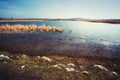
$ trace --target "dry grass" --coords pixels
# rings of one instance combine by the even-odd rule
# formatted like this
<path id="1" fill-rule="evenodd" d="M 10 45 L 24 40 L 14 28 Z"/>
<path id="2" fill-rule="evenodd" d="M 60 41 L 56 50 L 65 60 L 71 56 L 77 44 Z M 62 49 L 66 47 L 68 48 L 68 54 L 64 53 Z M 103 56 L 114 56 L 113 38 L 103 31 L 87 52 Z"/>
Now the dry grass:
<path id="1" fill-rule="evenodd" d="M 101 59 L 97 59 L 81 57 L 82 58 L 75 58 L 64 56 L 56 56 L 58 55 L 50 56 L 46 56 L 51 59 L 53 60 L 50 62 L 41 58 L 39 57 L 41 56 L 31 56 L 19 54 L 19 55 L 17 54 L 13 55 L 8 53 L 2 52 L 0 52 L 0 54 L 4 54 L 9 56 L 11 58 L 8 60 L 0 61 L 0 79 L 3 80 L 119 80 L 120 78 L 119 73 L 120 75 L 120 65 L 118 61 L 117 60 Z M 75 66 L 74 69 L 79 71 L 81 72 L 68 72 L 63 68 L 59 68 L 61 69 L 52 66 L 56 64 L 62 64 L 66 66 L 67 66 L 68 63 L 72 63 L 76 65 Z M 99 64 L 107 68 L 110 71 L 99 70 L 101 69 L 94 68 L 94 64 Z M 88 75 L 80 73 L 83 71 L 88 71 L 89 73 Z M 115 71 L 119 74 L 117 75 L 115 75 L 111 73 L 111 71 Z M 117 66 L 114 66 L 115 65 Z M 84 67 L 81 67 L 82 66 Z"/>
<path id="2" fill-rule="evenodd" d="M 29 33 L 37 31 L 45 32 L 43 31 L 47 32 L 51 31 L 56 32 L 63 32 L 64 30 L 64 29 L 59 27 L 53 26 L 48 26 L 44 25 L 44 24 L 40 26 L 32 25 L 20 25 L 22 24 L 11 25 L 5 24 L 7 25 L 1 25 L 0 28 L 0 33 L 20 33 L 31 32 Z"/>

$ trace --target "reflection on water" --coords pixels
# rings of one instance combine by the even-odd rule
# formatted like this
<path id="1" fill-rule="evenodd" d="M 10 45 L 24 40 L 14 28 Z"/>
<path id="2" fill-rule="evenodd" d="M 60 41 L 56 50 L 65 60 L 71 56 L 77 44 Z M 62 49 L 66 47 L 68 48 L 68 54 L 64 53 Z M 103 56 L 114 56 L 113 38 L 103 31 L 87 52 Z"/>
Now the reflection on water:
<path id="1" fill-rule="evenodd" d="M 120 42 L 120 25 L 118 24 L 114 24 L 98 23 L 83 22 L 77 21 L 47 21 L 45 22 L 9 22 L 5 23 L 7 22 L 0 23 L 0 25 L 7 24 L 13 25 L 18 24 L 27 25 L 31 25 L 35 24 L 35 25 L 39 26 L 44 24 L 48 26 L 48 25 L 52 26 L 56 26 L 64 28 L 64 32 L 62 33 L 47 33 L 46 35 L 54 36 L 63 37 L 69 37 L 83 39 L 83 42 L 85 42 L 85 40 L 94 40 L 99 41 L 103 40 L 102 41 L 101 43 L 105 44 L 109 44 L 110 41 L 111 42 Z M 107 41 L 108 43 L 107 43 L 103 41 Z"/>
<path id="2" fill-rule="evenodd" d="M 41 31 L 37 32 L 30 33 L 26 33 L 20 34 L 22 33 L 6 34 L 0 34 L 0 50 L 7 51 L 13 53 L 25 53 L 31 55 L 47 55 L 52 54 L 67 55 L 75 57 L 82 56 L 93 56 L 111 58 L 120 58 L 120 25 L 118 24 L 112 24 L 98 23 L 94 23 L 75 21 L 48 21 L 46 22 L 18 22 L 0 23 L 0 25 L 7 24 L 12 25 L 12 26 L 17 24 L 22 25 L 33 25 L 40 26 L 44 24 L 47 26 L 51 26 L 52 28 L 55 26 L 60 27 L 65 30 L 62 32 L 54 32 L 50 30 L 49 32 L 43 31 L 42 33 Z M 47 29 L 49 29 L 45 27 L 45 31 Z M 36 28 L 38 28 L 37 26 Z"/>

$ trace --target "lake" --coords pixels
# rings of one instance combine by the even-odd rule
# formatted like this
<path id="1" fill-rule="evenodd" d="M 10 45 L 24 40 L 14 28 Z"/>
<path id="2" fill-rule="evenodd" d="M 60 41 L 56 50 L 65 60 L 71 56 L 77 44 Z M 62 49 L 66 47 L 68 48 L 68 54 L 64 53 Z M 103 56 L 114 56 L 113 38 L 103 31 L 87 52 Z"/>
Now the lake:
<path id="1" fill-rule="evenodd" d="M 116 24 L 98 23 L 87 22 L 77 21 L 42 21 L 40 22 L 1 22 L 0 25 L 8 24 L 11 25 L 21 24 L 24 25 L 30 25 L 34 24 L 38 26 L 45 24 L 46 25 L 55 26 L 64 28 L 64 32 L 61 33 L 57 32 L 41 32 L 37 33 L 21 34 L 0 34 L 0 39 L 1 39 L 0 43 L 5 43 L 1 45 L 0 44 L 1 50 L 6 50 L 6 44 L 9 49 L 13 49 L 15 50 L 13 51 L 18 52 L 22 50 L 25 52 L 29 52 L 29 50 L 30 49 L 33 49 L 38 55 L 40 52 L 47 53 L 46 51 L 50 52 L 51 53 L 56 52 L 58 47 L 60 52 L 65 53 L 70 53 L 75 51 L 77 53 L 81 52 L 81 55 L 83 52 L 86 56 L 89 52 L 90 51 L 96 53 L 97 49 L 99 52 L 100 54 L 98 54 L 99 56 L 103 54 L 102 53 L 110 55 L 114 54 L 118 54 L 115 56 L 120 56 L 119 51 L 120 53 L 120 24 Z M 23 50 L 22 48 L 28 49 L 26 48 L 29 47 L 28 51 Z M 33 46 L 34 44 L 34 48 L 29 46 Z M 20 48 L 22 49 L 18 50 L 18 48 Z M 99 50 L 99 49 L 101 50 L 102 47 L 102 51 L 100 51 Z M 89 51 L 84 51 L 86 49 Z M 7 44 L 4 42 L 7 41 Z M 11 47 L 10 45 L 12 45 L 12 47 Z M 14 48 L 11 48 L 13 47 L 14 45 Z M 54 50 L 51 49 L 53 48 Z M 9 45 L 7 45 L 8 43 Z M 99 47 L 98 45 L 99 43 Z M 97 44 L 97 48 L 96 46 Z M 44 46 L 44 50 L 43 48 Z M 7 50 L 9 51 L 11 50 Z M 72 31 L 69 31 L 70 30 Z M 38 48 L 35 48 L 36 47 Z M 48 49 L 45 49 L 46 48 Z M 80 49 L 77 49 L 78 48 Z M 72 50 L 74 51 L 71 51 Z M 109 53 L 110 51 L 110 54 Z"/>

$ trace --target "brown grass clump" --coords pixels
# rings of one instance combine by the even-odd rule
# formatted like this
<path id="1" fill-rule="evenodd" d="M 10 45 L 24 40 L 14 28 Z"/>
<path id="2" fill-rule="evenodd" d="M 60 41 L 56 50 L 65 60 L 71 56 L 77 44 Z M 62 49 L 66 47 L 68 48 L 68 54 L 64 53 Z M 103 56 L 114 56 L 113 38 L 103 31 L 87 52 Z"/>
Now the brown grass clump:
<path id="1" fill-rule="evenodd" d="M 50 26 L 47 26 L 43 24 L 44 25 L 41 25 L 39 29 L 41 32 L 46 31 L 46 32 L 50 31 L 57 32 L 63 32 L 64 30 L 64 29 L 59 27 L 53 26 L 54 27 Z"/>
<path id="2" fill-rule="evenodd" d="M 54 32 L 62 32 L 65 30 L 62 28 L 58 27 L 48 26 L 44 25 L 44 24 L 39 27 L 35 25 L 20 25 L 22 24 L 11 25 L 5 24 L 7 25 L 1 25 L 0 28 L 0 33 L 21 33 L 30 32 L 34 32 L 38 30 L 38 31 L 42 32 L 46 31 L 45 32 L 53 31 Z"/>

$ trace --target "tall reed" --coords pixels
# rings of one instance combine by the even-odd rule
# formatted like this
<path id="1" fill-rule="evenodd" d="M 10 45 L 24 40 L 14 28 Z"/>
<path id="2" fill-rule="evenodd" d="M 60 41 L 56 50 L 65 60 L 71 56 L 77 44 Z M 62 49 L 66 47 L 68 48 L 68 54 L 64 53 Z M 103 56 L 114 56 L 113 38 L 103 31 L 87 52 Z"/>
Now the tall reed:
<path id="1" fill-rule="evenodd" d="M 7 25 L 1 25 L 0 28 L 0 33 L 19 33 L 32 32 L 38 31 L 43 32 L 50 32 L 48 31 L 57 32 L 62 32 L 65 30 L 63 28 L 54 26 L 49 26 L 51 25 L 47 26 L 44 24 L 39 26 L 35 25 L 20 25 L 22 24 L 11 25 L 5 24 Z"/>

